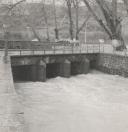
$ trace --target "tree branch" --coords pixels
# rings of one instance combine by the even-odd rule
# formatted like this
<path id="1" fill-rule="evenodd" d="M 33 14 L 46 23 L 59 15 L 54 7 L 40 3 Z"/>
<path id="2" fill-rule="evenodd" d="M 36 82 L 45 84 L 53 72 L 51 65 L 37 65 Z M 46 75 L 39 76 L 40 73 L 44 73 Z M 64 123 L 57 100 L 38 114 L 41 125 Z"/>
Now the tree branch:
<path id="1" fill-rule="evenodd" d="M 128 1 L 127 0 L 123 0 L 124 3 L 126 7 L 127 15 L 128 13 Z"/>
<path id="2" fill-rule="evenodd" d="M 88 15 L 86 19 L 85 19 L 83 23 L 79 28 L 77 32 L 78 35 L 80 32 L 86 24 L 89 19 L 91 15 Z"/>
<path id="3" fill-rule="evenodd" d="M 105 31 L 109 36 L 111 40 L 112 38 L 112 33 L 111 32 L 106 26 L 103 22 L 95 13 L 90 6 L 89 2 L 87 0 L 83 0 L 83 1 L 87 7 L 88 9 L 92 14 L 95 19 Z"/>
<path id="4" fill-rule="evenodd" d="M 14 9 L 12 8 L 16 8 L 15 7 L 23 2 L 27 1 L 26 0 L 22 0 L 15 3 L 16 4 L 9 5 L 9 10 L 8 8 L 7 14 L 12 10 Z"/>

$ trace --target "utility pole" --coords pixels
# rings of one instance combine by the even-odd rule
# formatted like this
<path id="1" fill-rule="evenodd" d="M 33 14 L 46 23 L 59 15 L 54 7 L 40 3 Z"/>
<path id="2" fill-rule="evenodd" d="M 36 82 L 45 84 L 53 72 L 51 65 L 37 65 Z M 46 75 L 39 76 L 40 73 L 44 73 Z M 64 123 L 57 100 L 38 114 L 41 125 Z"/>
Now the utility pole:
<path id="1" fill-rule="evenodd" d="M 55 37 L 57 41 L 59 38 L 59 33 L 57 25 L 57 21 L 56 10 L 56 5 L 55 0 L 53 0 L 54 11 L 54 15 L 55 25 L 55 30 L 54 28 L 55 32 Z"/>
<path id="2" fill-rule="evenodd" d="M 87 42 L 87 23 L 86 21 L 85 28 L 85 45 Z"/>

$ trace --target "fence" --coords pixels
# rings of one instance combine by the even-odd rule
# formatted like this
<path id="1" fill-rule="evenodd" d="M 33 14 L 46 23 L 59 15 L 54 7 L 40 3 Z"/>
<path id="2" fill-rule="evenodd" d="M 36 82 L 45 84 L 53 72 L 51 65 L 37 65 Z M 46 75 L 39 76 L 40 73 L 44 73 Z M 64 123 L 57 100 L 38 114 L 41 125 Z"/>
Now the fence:
<path id="1" fill-rule="evenodd" d="M 123 53 L 125 52 L 114 51 L 112 46 L 109 44 L 83 44 L 73 43 L 71 44 L 67 42 L 43 42 L 25 41 L 8 41 L 8 54 L 11 55 L 36 55 L 53 54 L 75 54 L 92 53 L 105 53 L 121 55 L 128 55 L 128 52 Z M 5 52 L 4 51 L 4 41 L 0 43 L 1 53 Z"/>
<path id="2" fill-rule="evenodd" d="M 8 53 L 10 56 L 14 56 L 17 55 L 15 56 L 30 55 L 47 55 L 52 54 L 50 55 L 63 54 L 80 54 L 89 53 L 93 54 L 94 53 L 98 53 L 102 52 L 103 54 L 105 47 L 103 45 L 97 44 L 96 45 L 88 44 L 88 45 L 72 46 L 63 46 L 53 45 L 48 49 L 41 48 L 39 47 L 28 49 L 20 49 L 22 48 L 14 49 L 8 49 Z M 3 51 L 2 49 L 0 53 L 3 53 L 4 55 L 4 49 Z"/>

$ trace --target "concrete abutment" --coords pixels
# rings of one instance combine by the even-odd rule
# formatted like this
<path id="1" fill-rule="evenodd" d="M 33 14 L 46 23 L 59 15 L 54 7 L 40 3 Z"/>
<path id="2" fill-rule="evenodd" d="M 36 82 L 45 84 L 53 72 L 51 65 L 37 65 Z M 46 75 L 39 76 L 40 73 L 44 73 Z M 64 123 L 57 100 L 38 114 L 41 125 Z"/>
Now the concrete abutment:
<path id="1" fill-rule="evenodd" d="M 10 57 L 7 56 L 7 60 L 6 64 L 4 61 L 4 57 L 2 55 L 0 58 L 0 91 L 0 132 L 23 132 L 24 126 L 23 109 L 17 94 L 14 87 L 13 79 L 12 75 L 11 64 Z"/>

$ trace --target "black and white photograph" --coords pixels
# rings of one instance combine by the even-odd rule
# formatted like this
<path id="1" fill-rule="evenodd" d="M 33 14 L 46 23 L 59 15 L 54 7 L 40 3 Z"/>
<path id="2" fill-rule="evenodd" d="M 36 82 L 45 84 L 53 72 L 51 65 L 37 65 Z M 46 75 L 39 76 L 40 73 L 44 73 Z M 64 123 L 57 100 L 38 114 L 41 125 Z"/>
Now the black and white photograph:
<path id="1" fill-rule="evenodd" d="M 0 132 L 128 132 L 128 49 L 128 0 L 0 0 Z"/>

